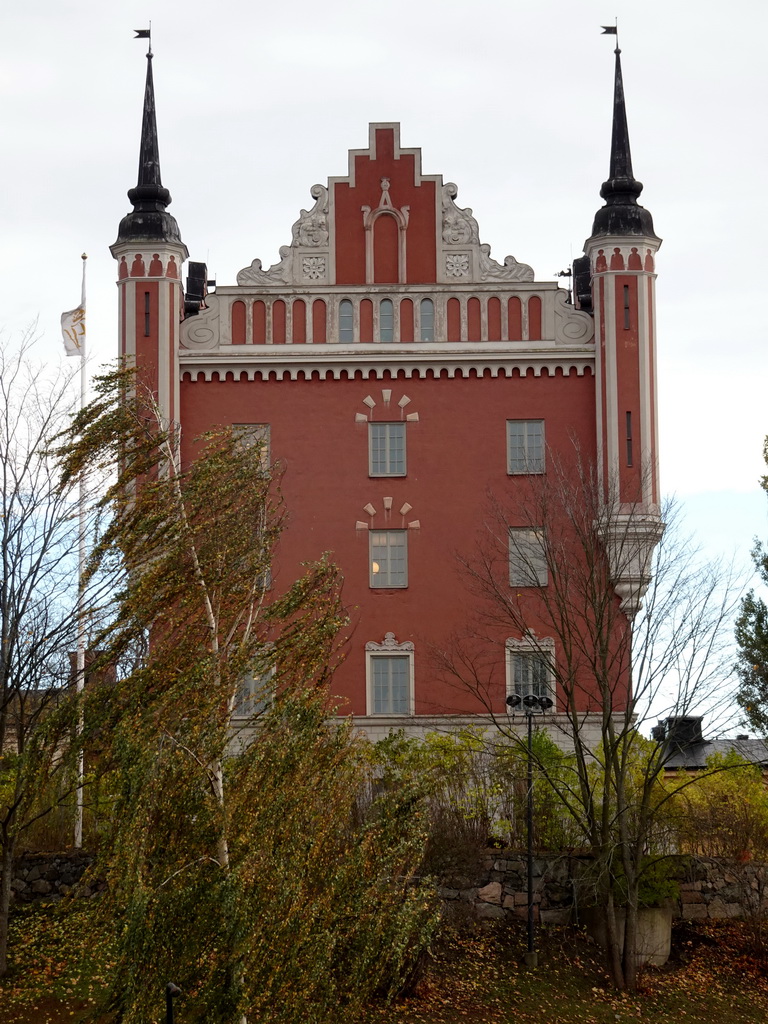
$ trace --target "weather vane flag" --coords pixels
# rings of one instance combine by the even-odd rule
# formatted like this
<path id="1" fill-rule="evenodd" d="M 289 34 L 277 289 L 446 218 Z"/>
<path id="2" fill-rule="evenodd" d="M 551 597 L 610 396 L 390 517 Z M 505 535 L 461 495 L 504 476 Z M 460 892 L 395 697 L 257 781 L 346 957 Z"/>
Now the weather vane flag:
<path id="1" fill-rule="evenodd" d="M 87 256 L 84 252 L 82 256 L 83 266 L 82 275 L 81 298 L 80 304 L 76 308 L 61 315 L 61 327 L 66 356 L 79 356 L 84 357 L 85 353 L 86 325 L 86 264 Z"/>
<path id="2" fill-rule="evenodd" d="M 134 29 L 134 39 L 148 39 L 148 46 L 149 54 L 152 54 L 151 41 L 151 21 L 147 29 Z"/>

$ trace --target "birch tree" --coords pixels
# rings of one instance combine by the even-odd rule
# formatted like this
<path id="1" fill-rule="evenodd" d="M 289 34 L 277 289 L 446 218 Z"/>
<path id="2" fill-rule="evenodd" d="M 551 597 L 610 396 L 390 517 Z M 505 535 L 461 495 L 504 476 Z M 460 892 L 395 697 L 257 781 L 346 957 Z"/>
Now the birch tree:
<path id="1" fill-rule="evenodd" d="M 315 1020 L 352 1020 L 369 993 L 397 989 L 428 940 L 436 919 L 433 898 L 414 881 L 425 837 L 414 793 L 398 794 L 387 808 L 371 806 L 361 816 L 357 798 L 367 785 L 366 763 L 348 729 L 327 723 L 333 709 L 327 689 L 346 619 L 341 602 L 339 573 L 326 557 L 306 566 L 300 578 L 283 586 L 276 570 L 276 548 L 285 517 L 277 473 L 265 465 L 262 447 L 222 428 L 200 439 L 195 459 L 183 466 L 175 427 L 159 421 L 156 407 L 134 374 L 121 371 L 96 381 L 97 398 L 76 420 L 61 449 L 65 486 L 87 466 L 114 474 L 103 501 L 111 520 L 92 556 L 91 572 L 112 561 L 125 567 L 112 619 L 97 645 L 114 665 L 139 638 L 149 635 L 148 657 L 118 682 L 91 694 L 85 717 L 106 735 L 118 793 L 106 861 L 108 888 L 104 926 L 114 942 L 118 966 L 111 996 L 127 1024 L 147 1020 L 157 993 L 170 978 L 192 997 L 183 1011 L 187 1020 L 240 1021 L 246 1013 L 261 1021 L 304 1021 L 309 1004 Z"/>

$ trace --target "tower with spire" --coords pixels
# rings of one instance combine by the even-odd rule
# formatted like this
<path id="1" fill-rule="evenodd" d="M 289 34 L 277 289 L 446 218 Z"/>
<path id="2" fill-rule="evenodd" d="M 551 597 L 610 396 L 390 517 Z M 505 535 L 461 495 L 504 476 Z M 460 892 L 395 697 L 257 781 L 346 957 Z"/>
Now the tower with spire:
<path id="1" fill-rule="evenodd" d="M 606 510 L 603 536 L 610 556 L 616 589 L 629 616 L 636 614 L 648 584 L 651 556 L 664 528 L 660 518 L 657 445 L 656 346 L 656 306 L 655 301 L 656 255 L 661 243 L 654 230 L 651 214 L 637 202 L 644 186 L 633 173 L 621 63 L 621 51 L 616 44 L 613 113 L 609 175 L 599 191 L 605 205 L 597 211 L 583 257 L 575 263 L 577 301 L 593 312 L 595 326 L 596 464 Z"/>
<path id="2" fill-rule="evenodd" d="M 183 313 L 183 294 L 181 284 L 181 268 L 189 253 L 181 238 L 176 220 L 167 210 L 171 202 L 170 191 L 162 185 L 160 166 L 152 64 L 153 56 L 151 46 L 148 50 L 137 185 L 127 192 L 133 208 L 120 222 L 117 239 L 110 250 L 118 265 L 120 356 L 135 364 L 141 378 L 156 398 L 161 417 L 168 424 L 180 420 L 179 393 L 179 328 Z"/>

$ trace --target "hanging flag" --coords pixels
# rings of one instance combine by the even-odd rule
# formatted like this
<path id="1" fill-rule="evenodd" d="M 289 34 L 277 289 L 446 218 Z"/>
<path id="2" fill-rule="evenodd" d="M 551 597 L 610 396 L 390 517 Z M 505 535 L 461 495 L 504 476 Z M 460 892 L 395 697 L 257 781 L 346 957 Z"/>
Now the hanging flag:
<path id="1" fill-rule="evenodd" d="M 149 40 L 151 31 L 150 29 L 142 29 L 140 30 L 134 30 L 135 34 L 135 39 L 141 39 L 145 38 Z"/>
<path id="2" fill-rule="evenodd" d="M 81 294 L 81 302 L 76 308 L 61 315 L 61 327 L 66 356 L 85 356 L 85 337 L 86 333 L 85 312 L 85 263 L 87 256 L 83 253 L 83 272 Z"/>
<path id="3" fill-rule="evenodd" d="M 617 26 L 601 26 L 602 30 L 602 34 L 617 35 Z"/>

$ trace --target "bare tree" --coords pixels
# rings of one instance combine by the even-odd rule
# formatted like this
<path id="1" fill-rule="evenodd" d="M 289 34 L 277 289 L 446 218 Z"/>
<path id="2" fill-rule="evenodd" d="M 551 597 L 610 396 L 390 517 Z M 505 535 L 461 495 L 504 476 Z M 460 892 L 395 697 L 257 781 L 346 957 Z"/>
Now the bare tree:
<path id="1" fill-rule="evenodd" d="M 64 367 L 53 371 L 35 356 L 33 331 L 28 331 L 17 346 L 6 340 L 0 343 L 0 472 L 3 476 L 0 497 L 0 786 L 0 977 L 7 971 L 8 918 L 14 857 L 26 831 L 77 785 L 76 780 L 61 781 L 66 776 L 66 759 L 61 756 L 61 740 L 69 733 L 71 722 L 63 709 L 71 670 L 68 652 L 74 649 L 77 584 L 77 529 L 76 486 L 60 489 L 57 465 L 49 450 L 52 440 L 65 426 L 74 404 L 73 374 Z M 40 795 L 44 788 L 47 800 L 41 802 Z"/>
<path id="2" fill-rule="evenodd" d="M 617 988 L 636 986 L 637 914 L 641 881 L 654 851 L 654 836 L 671 791 L 664 786 L 665 768 L 674 748 L 661 736 L 649 743 L 637 729 L 652 714 L 666 720 L 722 706 L 728 669 L 730 621 L 736 602 L 727 572 L 700 562 L 690 544 L 680 539 L 672 509 L 619 503 L 575 450 L 568 466 L 550 457 L 546 474 L 526 478 L 509 503 L 490 495 L 488 517 L 474 551 L 461 558 L 461 571 L 482 609 L 463 636 L 454 636 L 439 656 L 444 672 L 475 694 L 503 737 L 517 741 L 518 729 L 504 707 L 508 692 L 547 694 L 555 700 L 554 712 L 544 720 L 550 729 L 561 730 L 570 770 L 539 764 L 536 769 L 551 782 L 594 857 L 596 905 L 605 911 L 609 969 Z M 622 941 L 616 915 L 618 902 L 626 902 L 626 922 Z"/>

